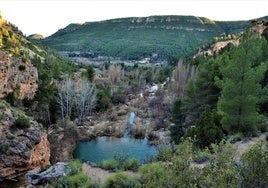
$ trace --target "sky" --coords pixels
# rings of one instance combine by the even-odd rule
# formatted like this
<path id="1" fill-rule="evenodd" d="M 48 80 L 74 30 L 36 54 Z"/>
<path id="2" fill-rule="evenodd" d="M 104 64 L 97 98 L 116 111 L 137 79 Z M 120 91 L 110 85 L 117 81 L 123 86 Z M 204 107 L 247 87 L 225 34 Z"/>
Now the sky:
<path id="1" fill-rule="evenodd" d="M 268 0 L 0 0 L 0 10 L 2 13 L 4 19 L 14 24 L 26 35 L 37 33 L 46 37 L 54 33 L 58 30 L 65 27 L 71 23 L 82 23 L 92 21 L 99 21 L 116 18 L 129 17 L 140 17 L 156 15 L 189 15 L 206 17 L 210 19 L 220 21 L 243 20 L 247 20 L 261 17 L 268 16 Z"/>

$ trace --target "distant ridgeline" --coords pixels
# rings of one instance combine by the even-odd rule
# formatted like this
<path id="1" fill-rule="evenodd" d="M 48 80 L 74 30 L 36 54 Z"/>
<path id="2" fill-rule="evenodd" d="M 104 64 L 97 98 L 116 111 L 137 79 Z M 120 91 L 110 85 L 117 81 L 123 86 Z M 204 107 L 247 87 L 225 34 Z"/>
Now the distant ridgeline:
<path id="1" fill-rule="evenodd" d="M 115 19 L 97 22 L 89 22 L 82 24 L 71 24 L 64 28 L 59 30 L 49 37 L 48 37 L 41 41 L 45 45 L 60 51 L 68 52 L 69 54 L 95 58 L 99 56 L 107 56 L 120 58 L 126 60 L 135 60 L 147 57 L 154 61 L 163 60 L 170 56 L 180 56 L 192 51 L 202 44 L 212 40 L 214 37 L 223 36 L 231 34 L 237 34 L 244 31 L 248 27 L 250 26 L 252 21 L 213 21 L 203 17 L 185 16 L 152 16 L 150 17 L 139 17 Z"/>

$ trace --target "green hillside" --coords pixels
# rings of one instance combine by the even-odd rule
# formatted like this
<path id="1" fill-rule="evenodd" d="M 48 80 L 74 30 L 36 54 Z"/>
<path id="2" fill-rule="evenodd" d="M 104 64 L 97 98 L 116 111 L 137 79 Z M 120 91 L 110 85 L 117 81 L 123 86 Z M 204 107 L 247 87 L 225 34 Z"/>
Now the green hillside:
<path id="1" fill-rule="evenodd" d="M 211 40 L 216 36 L 224 35 L 241 32 L 250 25 L 250 21 L 220 22 L 213 21 L 203 17 L 185 16 L 152 16 L 138 18 L 138 17 L 115 19 L 98 22 L 89 22 L 82 24 L 70 24 L 65 28 L 61 29 L 51 36 L 42 41 L 43 44 L 59 51 L 80 51 L 87 52 L 87 56 L 93 57 L 102 56 L 106 56 L 117 57 L 125 59 L 139 59 L 143 57 L 153 57 L 156 59 L 165 59 L 170 56 L 175 55 L 182 55 L 199 46 L 199 45 Z"/>

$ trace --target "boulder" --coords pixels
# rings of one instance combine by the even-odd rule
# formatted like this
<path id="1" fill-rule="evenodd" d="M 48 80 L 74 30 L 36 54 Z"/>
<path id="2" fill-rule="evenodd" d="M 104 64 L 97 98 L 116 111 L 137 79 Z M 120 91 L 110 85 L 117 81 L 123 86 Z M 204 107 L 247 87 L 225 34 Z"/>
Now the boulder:
<path id="1" fill-rule="evenodd" d="M 25 176 L 26 176 L 27 181 L 33 185 L 38 185 L 45 184 L 54 180 L 60 178 L 64 176 L 68 173 L 69 168 L 68 167 L 68 163 L 63 162 L 59 162 L 54 165 L 48 168 L 47 170 L 43 171 L 39 168 L 28 171 Z"/>

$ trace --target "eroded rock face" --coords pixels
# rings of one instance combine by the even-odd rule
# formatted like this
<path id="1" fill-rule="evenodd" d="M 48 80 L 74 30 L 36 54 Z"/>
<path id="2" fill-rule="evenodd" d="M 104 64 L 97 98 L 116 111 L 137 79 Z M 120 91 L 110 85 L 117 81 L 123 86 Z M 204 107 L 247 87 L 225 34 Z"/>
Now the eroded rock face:
<path id="1" fill-rule="evenodd" d="M 60 161 L 62 162 L 66 162 L 72 160 L 73 158 L 73 153 L 75 149 L 76 145 L 76 141 L 78 140 L 77 131 L 75 126 L 70 126 L 64 125 L 68 127 L 62 128 L 62 124 L 56 124 L 57 128 L 55 128 L 53 132 L 48 135 L 48 139 L 51 144 L 51 148 L 50 146 L 51 152 L 51 158 L 50 160 L 53 164 Z"/>
<path id="2" fill-rule="evenodd" d="M 38 87 L 37 81 L 38 77 L 38 72 L 36 68 L 32 65 L 30 61 L 27 60 L 26 59 L 24 63 L 21 59 L 9 57 L 8 53 L 2 52 L 0 50 L 0 98 L 1 98 L 12 92 L 16 94 L 19 99 L 22 99 L 27 98 L 32 99 Z"/>
<path id="3" fill-rule="evenodd" d="M 43 133 L 40 124 L 33 120 L 29 119 L 29 126 L 21 128 L 22 127 L 15 127 L 14 122 L 21 116 L 25 116 L 22 111 L 20 111 L 10 106 L 4 101 L 0 101 L 0 181 L 7 179 L 11 179 L 16 177 L 33 168 L 45 166 L 50 164 L 50 148 L 46 133 Z"/>

